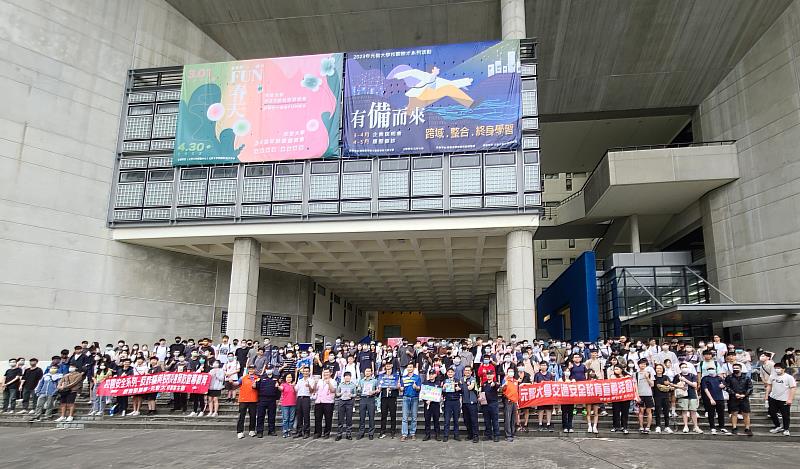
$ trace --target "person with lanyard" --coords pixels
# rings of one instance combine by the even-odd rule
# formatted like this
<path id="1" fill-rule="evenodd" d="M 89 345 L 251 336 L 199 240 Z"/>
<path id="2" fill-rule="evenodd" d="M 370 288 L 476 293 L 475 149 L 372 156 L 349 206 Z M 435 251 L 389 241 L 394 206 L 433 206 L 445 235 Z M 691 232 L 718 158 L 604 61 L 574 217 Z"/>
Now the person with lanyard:
<path id="1" fill-rule="evenodd" d="M 405 441 L 410 438 L 415 441 L 417 418 L 419 403 L 419 392 L 421 388 L 421 381 L 420 376 L 415 373 L 414 363 L 409 363 L 406 367 L 405 373 L 402 378 L 403 394 L 401 434 L 401 442 Z"/>
<path id="2" fill-rule="evenodd" d="M 464 375 L 462 379 L 457 381 L 460 385 L 461 408 L 465 425 L 467 432 L 467 438 L 472 440 L 474 443 L 478 443 L 480 430 L 479 429 L 478 414 L 479 406 L 478 402 L 479 388 L 479 384 L 473 373 L 473 366 L 466 366 L 463 370 Z"/>
<path id="3" fill-rule="evenodd" d="M 446 377 L 442 383 L 444 406 L 444 412 L 443 441 L 447 442 L 449 439 L 450 423 L 452 422 L 453 439 L 460 442 L 458 419 L 460 411 L 462 386 L 454 377 L 455 373 L 452 368 L 447 370 Z"/>
<path id="4" fill-rule="evenodd" d="M 435 436 L 435 441 L 440 441 L 440 427 L 441 403 L 437 401 L 426 399 L 422 399 L 424 408 L 425 436 L 422 441 L 430 441 L 432 429 Z M 422 387 L 441 388 L 442 381 L 439 377 L 434 369 L 430 368 L 427 372 L 427 379 L 422 383 Z"/>
<path id="5" fill-rule="evenodd" d="M 629 410 L 631 402 L 630 400 L 626 401 L 617 401 L 612 403 L 612 423 L 613 427 L 610 432 L 621 432 L 626 435 L 629 433 L 627 428 L 628 424 Z M 612 377 L 615 379 L 621 379 L 629 376 L 625 370 L 622 364 L 617 363 L 612 366 Z"/>
<path id="6" fill-rule="evenodd" d="M 391 438 L 395 438 L 396 426 L 397 400 L 401 386 L 401 382 L 399 374 L 394 371 L 392 361 L 387 361 L 384 367 L 384 372 L 379 375 L 378 380 L 381 402 L 381 431 L 379 436 L 380 440 L 386 437 L 386 424 L 388 418 L 390 421 Z"/>
<path id="7" fill-rule="evenodd" d="M 332 421 L 334 408 L 336 388 L 336 383 L 332 378 L 329 370 L 323 370 L 321 378 L 316 378 L 314 411 L 315 415 L 315 432 L 314 439 L 325 438 L 329 438 L 332 427 Z"/>
<path id="8" fill-rule="evenodd" d="M 239 393 L 239 405 L 237 425 L 236 430 L 238 439 L 244 438 L 244 423 L 246 415 L 249 414 L 249 436 L 256 437 L 256 413 L 258 398 L 258 383 L 260 379 L 256 373 L 255 366 L 251 364 L 247 368 L 247 372 L 242 378 Z"/>
<path id="9" fill-rule="evenodd" d="M 499 422 L 499 386 L 495 379 L 495 371 L 490 369 L 486 374 L 485 381 L 480 388 L 483 399 L 479 398 L 484 421 L 485 429 L 486 441 L 492 440 L 498 443 L 500 439 Z"/>
<path id="10" fill-rule="evenodd" d="M 300 370 L 301 378 L 297 380 L 295 387 L 297 399 L 296 410 L 296 431 L 294 438 L 302 438 L 306 439 L 310 437 L 310 422 L 311 396 L 316 390 L 316 381 L 310 375 L 310 368 L 304 365 Z"/>
<path id="11" fill-rule="evenodd" d="M 357 438 L 359 440 L 367 434 L 369 439 L 373 441 L 375 428 L 376 397 L 380 392 L 377 379 L 373 375 L 373 371 L 371 367 L 364 368 L 364 374 L 358 384 L 358 392 L 360 396 L 359 403 L 359 432 Z"/>
<path id="12" fill-rule="evenodd" d="M 348 440 L 352 440 L 351 431 L 352 433 L 352 421 L 354 401 L 357 394 L 357 383 L 352 381 L 352 375 L 350 371 L 345 371 L 343 375 L 342 380 L 337 386 L 336 391 L 336 396 L 339 400 L 338 405 L 338 429 L 336 441 L 340 441 L 344 437 Z"/>
<path id="13" fill-rule="evenodd" d="M 509 368 L 507 371 L 502 383 L 501 390 L 505 400 L 504 411 L 504 428 L 507 442 L 512 442 L 519 424 L 519 386 L 520 382 L 517 378 L 517 373 L 515 368 Z M 520 371 L 524 374 L 524 370 L 520 367 Z"/>

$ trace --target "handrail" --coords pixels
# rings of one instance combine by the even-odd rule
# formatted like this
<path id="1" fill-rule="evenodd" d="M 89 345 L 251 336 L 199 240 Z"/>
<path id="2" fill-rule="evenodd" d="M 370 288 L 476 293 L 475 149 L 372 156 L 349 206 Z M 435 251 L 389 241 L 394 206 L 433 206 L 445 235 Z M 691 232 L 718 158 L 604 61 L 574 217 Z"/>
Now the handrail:
<path id="1" fill-rule="evenodd" d="M 738 303 L 734 299 L 726 294 L 707 280 L 700 275 L 688 266 L 683 267 L 690 272 L 707 285 L 734 304 Z"/>

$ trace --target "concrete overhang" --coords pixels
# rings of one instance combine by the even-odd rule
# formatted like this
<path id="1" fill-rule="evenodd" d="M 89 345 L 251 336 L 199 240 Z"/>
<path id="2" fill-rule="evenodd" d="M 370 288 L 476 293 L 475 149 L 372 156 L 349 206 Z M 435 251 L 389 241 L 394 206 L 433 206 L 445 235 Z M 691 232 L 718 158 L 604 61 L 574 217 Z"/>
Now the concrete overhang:
<path id="1" fill-rule="evenodd" d="M 697 324 L 705 322 L 717 322 L 750 319 L 782 315 L 800 315 L 800 304 L 775 304 L 769 303 L 761 304 L 725 303 L 723 304 L 687 304 L 675 305 L 653 313 L 621 319 L 623 325 L 644 325 L 648 326 L 655 324 L 666 326 L 681 326 L 687 324 Z"/>
<path id="2" fill-rule="evenodd" d="M 739 178 L 737 150 L 733 141 L 710 144 L 646 149 L 612 150 L 607 153 L 587 180 L 582 190 L 566 200 L 559 206 L 554 225 L 598 222 L 633 215 L 667 215 L 679 213 L 708 192 Z"/>
<path id="3" fill-rule="evenodd" d="M 487 295 L 496 291 L 495 273 L 504 269 L 506 258 L 506 234 L 521 229 L 536 231 L 539 224 L 539 215 L 523 214 L 496 214 L 494 215 L 324 221 L 298 220 L 279 222 L 228 224 L 204 224 L 157 227 L 119 227 L 112 230 L 114 240 L 230 262 L 233 252 L 233 240 L 238 237 L 252 237 L 261 243 L 260 267 L 308 276 L 366 310 L 426 311 L 479 311 L 486 305 Z"/>

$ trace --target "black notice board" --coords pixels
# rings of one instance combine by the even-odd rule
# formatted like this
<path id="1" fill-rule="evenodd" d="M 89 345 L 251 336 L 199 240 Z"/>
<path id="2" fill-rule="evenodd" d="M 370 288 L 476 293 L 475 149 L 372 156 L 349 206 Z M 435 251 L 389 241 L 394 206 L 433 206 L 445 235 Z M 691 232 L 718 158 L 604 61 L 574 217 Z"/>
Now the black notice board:
<path id="1" fill-rule="evenodd" d="M 280 337 L 291 337 L 291 317 L 289 316 L 266 314 L 262 314 L 261 319 L 261 336 Z"/>

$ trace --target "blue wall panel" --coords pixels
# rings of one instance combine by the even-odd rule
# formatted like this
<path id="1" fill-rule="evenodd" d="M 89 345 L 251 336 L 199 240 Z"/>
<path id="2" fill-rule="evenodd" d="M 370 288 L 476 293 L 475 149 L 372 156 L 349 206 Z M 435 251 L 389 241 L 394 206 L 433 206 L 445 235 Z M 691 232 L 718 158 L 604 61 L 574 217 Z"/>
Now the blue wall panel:
<path id="1" fill-rule="evenodd" d="M 540 328 L 544 328 L 554 338 L 578 341 L 592 341 L 597 340 L 599 333 L 599 324 L 597 290 L 595 268 L 595 255 L 593 251 L 586 251 L 573 262 L 537 299 L 537 315 Z M 563 316 L 557 313 L 569 305 L 570 309 L 571 329 L 571 337 L 565 337 Z"/>

